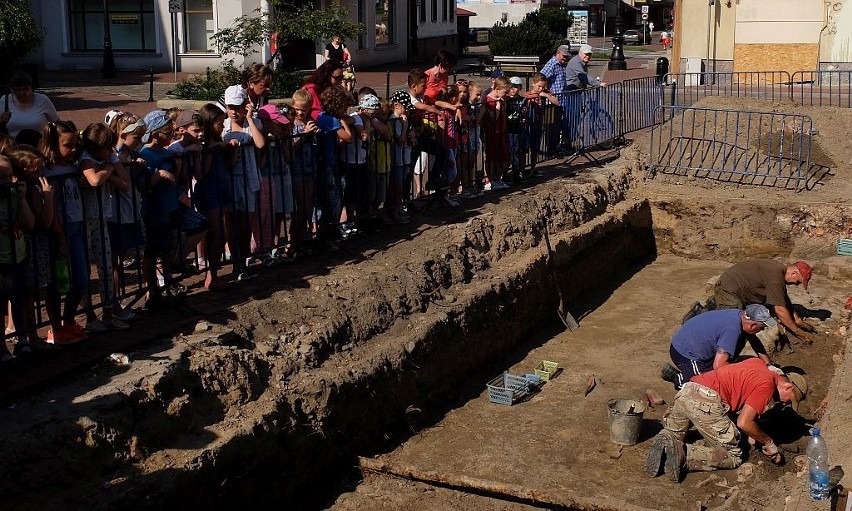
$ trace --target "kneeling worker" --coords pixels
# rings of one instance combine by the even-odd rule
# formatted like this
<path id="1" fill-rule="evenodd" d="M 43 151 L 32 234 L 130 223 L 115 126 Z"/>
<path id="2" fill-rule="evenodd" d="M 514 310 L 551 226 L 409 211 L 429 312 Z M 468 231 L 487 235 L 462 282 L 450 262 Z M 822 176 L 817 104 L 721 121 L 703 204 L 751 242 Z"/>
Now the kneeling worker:
<path id="1" fill-rule="evenodd" d="M 799 403 L 807 395 L 807 383 L 803 376 L 793 373 L 785 375 L 779 370 L 769 367 L 760 359 L 752 358 L 742 362 L 725 365 L 715 370 L 696 376 L 677 393 L 673 404 L 662 419 L 664 429 L 656 436 L 646 461 L 645 470 L 650 477 L 656 477 L 662 469 L 672 481 L 680 482 L 682 471 L 707 471 L 719 469 L 733 469 L 742 464 L 743 453 L 740 444 L 741 431 L 746 434 L 750 445 L 760 444 L 762 452 L 776 464 L 783 464 L 783 457 L 778 447 L 757 423 L 758 417 L 770 408 L 774 399 L 783 403 L 789 403 L 797 412 Z M 684 444 L 683 439 L 692 424 L 705 439 L 704 445 Z M 737 414 L 736 426 L 729 416 L 731 412 Z"/>
<path id="2" fill-rule="evenodd" d="M 676 368 L 667 363 L 662 370 L 663 379 L 672 382 L 677 391 L 694 376 L 719 368 L 730 363 L 739 356 L 747 341 L 764 364 L 769 364 L 770 360 L 763 345 L 755 335 L 766 327 L 775 326 L 775 322 L 766 306 L 751 303 L 744 311 L 733 309 L 709 311 L 689 319 L 673 336 L 670 348 L 670 357 Z"/>
<path id="3" fill-rule="evenodd" d="M 812 272 L 811 266 L 802 260 L 787 264 L 773 260 L 751 259 L 735 264 L 721 275 L 716 284 L 714 294 L 717 308 L 736 308 L 741 309 L 746 305 L 754 303 L 765 304 L 784 327 L 794 335 L 803 340 L 809 340 L 808 332 L 814 332 L 815 328 L 803 320 L 794 310 L 785 285 L 801 285 L 806 291 Z"/>

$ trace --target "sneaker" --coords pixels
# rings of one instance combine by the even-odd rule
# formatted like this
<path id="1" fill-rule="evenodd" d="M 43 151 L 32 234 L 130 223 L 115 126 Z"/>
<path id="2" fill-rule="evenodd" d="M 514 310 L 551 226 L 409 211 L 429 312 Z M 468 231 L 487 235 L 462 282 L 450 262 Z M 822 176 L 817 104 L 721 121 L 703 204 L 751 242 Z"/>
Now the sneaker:
<path id="1" fill-rule="evenodd" d="M 506 189 L 510 188 L 510 186 L 502 180 L 497 180 L 497 184 L 499 187 L 499 189 Z"/>
<path id="2" fill-rule="evenodd" d="M 117 317 L 113 316 L 110 322 L 103 322 L 110 328 L 116 330 L 126 330 L 130 328 L 130 325 L 126 323 Z"/>
<path id="3" fill-rule="evenodd" d="M 470 191 L 470 197 L 473 198 L 478 198 L 484 196 L 484 193 L 480 190 L 476 188 L 471 188 Z"/>
<path id="4" fill-rule="evenodd" d="M 674 482 L 679 483 L 681 479 L 683 469 L 685 465 L 686 457 L 685 446 L 683 442 L 678 439 L 674 433 L 664 428 L 661 433 L 666 439 L 664 470 L 669 479 Z"/>
<path id="5" fill-rule="evenodd" d="M 494 182 L 489 182 L 484 185 L 484 191 L 490 191 L 500 189 L 496 187 L 495 188 Z"/>
<path id="6" fill-rule="evenodd" d="M 458 207 L 460 203 L 454 200 L 449 197 L 444 197 L 443 199 L 445 203 L 451 207 Z"/>
<path id="7" fill-rule="evenodd" d="M 121 264 L 124 269 L 128 269 L 132 267 L 136 264 L 136 260 L 134 258 L 130 257 L 125 259 L 124 259 Z"/>
<path id="8" fill-rule="evenodd" d="M 243 270 L 245 271 L 240 272 L 237 277 L 237 281 L 246 281 L 254 279 L 260 276 L 256 273 L 248 270 Z"/>
<path id="9" fill-rule="evenodd" d="M 4 364 L 11 363 L 14 359 L 14 357 L 11 352 L 9 352 L 7 348 L 6 349 L 5 346 L 0 350 L 0 363 Z"/>
<path id="10" fill-rule="evenodd" d="M 694 302 L 689 311 L 685 315 L 682 320 L 682 324 L 685 324 L 689 320 L 698 315 L 706 311 L 704 309 L 700 302 Z"/>
<path id="11" fill-rule="evenodd" d="M 72 335 L 74 334 L 68 332 L 66 328 L 63 325 L 55 334 L 52 329 L 48 330 L 46 343 L 58 346 L 61 345 L 68 345 L 77 343 L 84 340 L 87 337 Z"/>
<path id="12" fill-rule="evenodd" d="M 661 369 L 661 377 L 662 379 L 671 383 L 676 384 L 678 376 L 682 373 L 675 367 L 669 363 L 665 363 Z"/>
<path id="13" fill-rule="evenodd" d="M 109 328 L 106 323 L 105 323 L 99 319 L 94 319 L 96 320 L 88 321 L 84 329 L 88 332 L 93 333 L 100 333 L 105 332 L 109 330 Z"/>
<path id="14" fill-rule="evenodd" d="M 117 311 L 113 310 L 113 318 L 118 318 L 118 319 L 126 322 L 129 321 L 133 321 L 139 319 L 139 315 L 128 309 L 121 309 Z"/>
<path id="15" fill-rule="evenodd" d="M 663 459 L 665 452 L 666 443 L 662 431 L 657 435 L 655 436 L 644 466 L 645 472 L 649 477 L 657 477 L 663 469 Z"/>

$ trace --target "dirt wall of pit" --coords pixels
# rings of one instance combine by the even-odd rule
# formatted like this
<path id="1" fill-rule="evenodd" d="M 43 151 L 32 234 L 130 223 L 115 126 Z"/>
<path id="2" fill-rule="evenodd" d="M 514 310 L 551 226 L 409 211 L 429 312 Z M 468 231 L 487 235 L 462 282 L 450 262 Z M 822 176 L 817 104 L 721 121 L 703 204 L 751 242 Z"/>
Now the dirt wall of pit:
<path id="1" fill-rule="evenodd" d="M 151 508 L 182 506 L 213 508 L 281 503 L 316 503 L 317 488 L 354 463 L 355 456 L 376 452 L 434 420 L 457 402 L 477 395 L 494 369 L 491 364 L 529 346 L 531 334 L 556 321 L 557 292 L 543 243 L 545 227 L 553 244 L 560 288 L 571 311 L 578 317 L 604 299 L 609 290 L 656 253 L 648 202 L 627 199 L 630 169 L 617 168 L 570 179 L 557 178 L 523 194 L 506 196 L 467 221 L 426 230 L 416 240 L 393 247 L 380 256 L 310 279 L 310 288 L 286 290 L 197 324 L 195 330 L 135 354 L 129 368 L 95 367 L 84 377 L 0 411 L 0 447 L 6 461 L 0 469 L 0 489 L 6 505 L 26 509 L 80 506 Z"/>

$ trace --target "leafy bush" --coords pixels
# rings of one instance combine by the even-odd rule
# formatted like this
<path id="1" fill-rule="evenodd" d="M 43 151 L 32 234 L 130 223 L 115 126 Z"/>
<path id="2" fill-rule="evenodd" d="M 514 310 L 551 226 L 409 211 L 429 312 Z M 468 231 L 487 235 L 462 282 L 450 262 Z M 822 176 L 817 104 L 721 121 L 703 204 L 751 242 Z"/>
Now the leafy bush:
<path id="1" fill-rule="evenodd" d="M 548 8 L 528 13 L 520 23 L 503 25 L 497 23 L 492 29 L 490 50 L 493 55 L 537 55 L 541 56 L 552 54 L 558 45 L 562 43 L 572 20 L 565 9 L 558 9 Z"/>
<path id="2" fill-rule="evenodd" d="M 228 86 L 242 83 L 242 71 L 235 67 L 232 63 L 228 62 L 218 69 L 212 69 L 208 68 L 206 74 L 201 76 L 196 76 L 178 83 L 171 94 L 180 99 L 184 99 L 204 101 L 216 101 Z M 270 98 L 279 98 L 290 97 L 294 91 L 301 87 L 305 76 L 303 72 L 283 71 L 276 71 L 274 81 L 269 94 Z"/>
<path id="3" fill-rule="evenodd" d="M 0 60 L 3 64 L 3 70 L 2 74 L 6 74 L 16 67 L 21 60 L 41 46 L 44 36 L 42 29 L 36 25 L 29 8 L 28 2 L 0 0 Z"/>

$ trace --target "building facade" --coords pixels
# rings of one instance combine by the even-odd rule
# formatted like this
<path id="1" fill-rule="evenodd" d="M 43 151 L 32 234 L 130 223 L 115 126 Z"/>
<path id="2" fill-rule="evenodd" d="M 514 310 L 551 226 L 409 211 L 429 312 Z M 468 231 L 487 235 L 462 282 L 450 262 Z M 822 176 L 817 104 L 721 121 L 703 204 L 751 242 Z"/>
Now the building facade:
<path id="1" fill-rule="evenodd" d="M 852 61 L 852 0 L 838 0 L 827 2 L 820 0 L 717 0 L 711 3 L 678 2 L 673 57 L 674 70 L 683 72 L 720 71 L 794 71 L 833 68 L 849 69 Z M 680 37 L 688 33 L 692 37 Z"/>
<path id="2" fill-rule="evenodd" d="M 45 30 L 45 40 L 41 50 L 32 57 L 39 67 L 50 70 L 67 69 L 101 69 L 105 35 L 109 33 L 117 69 L 146 69 L 152 66 L 158 71 L 173 70 L 198 73 L 232 58 L 237 66 L 255 62 L 266 62 L 270 56 L 269 44 L 264 45 L 245 62 L 238 56 L 221 51 L 213 42 L 212 35 L 241 16 L 254 16 L 259 12 L 268 13 L 273 8 L 268 0 L 30 0 L 34 20 Z M 426 20 L 412 25 L 408 0 L 317 0 L 315 8 L 320 9 L 333 5 L 342 5 L 348 9 L 352 20 L 363 23 L 369 29 L 355 41 L 346 41 L 356 65 L 363 67 L 405 60 L 408 56 L 413 26 L 419 38 L 444 38 L 455 35 L 455 0 L 417 0 L 426 4 Z M 321 61 L 325 41 L 318 41 L 311 45 L 309 41 L 298 50 L 309 54 L 300 56 L 299 61 L 314 65 Z M 452 10 L 448 5 L 443 16 L 440 9 L 446 4 L 452 4 Z M 433 4 L 437 1 L 439 8 L 433 10 Z"/>

